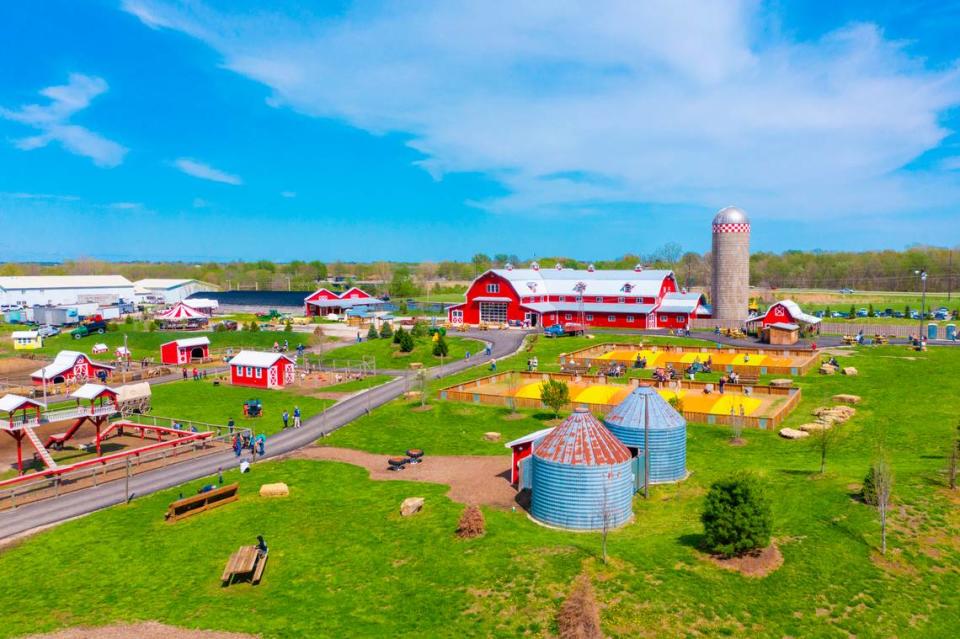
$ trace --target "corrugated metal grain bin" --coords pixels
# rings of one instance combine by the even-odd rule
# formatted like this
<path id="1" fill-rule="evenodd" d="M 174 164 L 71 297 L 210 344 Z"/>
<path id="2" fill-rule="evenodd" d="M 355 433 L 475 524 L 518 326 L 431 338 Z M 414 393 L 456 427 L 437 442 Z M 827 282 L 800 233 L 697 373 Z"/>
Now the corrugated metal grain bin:
<path id="1" fill-rule="evenodd" d="M 627 398 L 604 417 L 604 423 L 611 433 L 627 447 L 635 449 L 642 454 L 644 450 L 645 427 L 649 418 L 650 462 L 650 483 L 672 483 L 686 478 L 686 420 L 650 386 L 639 386 Z"/>
<path id="2" fill-rule="evenodd" d="M 532 476 L 531 515 L 545 524 L 577 530 L 595 530 L 618 527 L 631 520 L 634 485 L 630 451 L 584 408 L 576 411 L 538 444 L 532 455 Z"/>

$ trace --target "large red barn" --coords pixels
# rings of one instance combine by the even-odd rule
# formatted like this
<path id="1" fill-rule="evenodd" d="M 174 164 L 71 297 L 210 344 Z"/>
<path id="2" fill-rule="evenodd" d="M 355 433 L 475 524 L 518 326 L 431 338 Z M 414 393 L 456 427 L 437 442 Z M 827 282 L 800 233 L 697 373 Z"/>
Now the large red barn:
<path id="1" fill-rule="evenodd" d="M 231 376 L 231 384 L 259 388 L 281 388 L 295 382 L 295 363 L 293 359 L 281 353 L 250 351 L 244 351 L 240 352 L 230 360 Z"/>
<path id="2" fill-rule="evenodd" d="M 680 290 L 673 272 L 669 270 L 648 270 L 639 266 L 632 270 L 596 270 L 591 266 L 584 270 L 563 268 L 542 269 L 535 263 L 525 269 L 505 268 L 488 270 L 473 281 L 468 289 L 465 301 L 448 309 L 448 320 L 455 324 L 477 324 L 482 322 L 509 323 L 530 326 L 561 324 L 573 322 L 595 327 L 639 328 L 687 328 L 692 318 L 710 316 L 702 295 Z"/>
<path id="3" fill-rule="evenodd" d="M 162 344 L 160 348 L 162 364 L 180 365 L 195 362 L 200 362 L 209 357 L 209 351 L 210 341 L 207 336 L 180 339 Z"/>
<path id="4" fill-rule="evenodd" d="M 34 384 L 39 385 L 43 384 L 44 380 L 49 383 L 63 383 L 84 382 L 91 379 L 97 379 L 101 373 L 109 376 L 115 370 L 113 366 L 91 360 L 86 354 L 80 352 L 66 350 L 58 353 L 52 363 L 32 373 L 31 377 Z"/>

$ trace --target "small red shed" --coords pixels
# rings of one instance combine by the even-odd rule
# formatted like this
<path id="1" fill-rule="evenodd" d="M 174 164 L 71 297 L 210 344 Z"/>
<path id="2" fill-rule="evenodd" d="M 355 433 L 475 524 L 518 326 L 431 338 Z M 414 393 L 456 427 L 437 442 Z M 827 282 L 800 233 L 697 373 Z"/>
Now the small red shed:
<path id="1" fill-rule="evenodd" d="M 518 485 L 520 482 L 520 462 L 525 458 L 530 456 L 538 443 L 545 437 L 554 430 L 554 427 L 550 427 L 529 434 L 505 444 L 505 447 L 511 449 L 512 458 L 510 484 Z"/>
<path id="2" fill-rule="evenodd" d="M 91 360 L 86 354 L 75 351 L 60 351 L 52 363 L 32 373 L 31 377 L 34 384 L 39 385 L 43 384 L 44 380 L 49 383 L 79 382 L 98 378 L 102 373 L 109 377 L 115 367 Z"/>
<path id="3" fill-rule="evenodd" d="M 231 384 L 259 388 L 281 388 L 294 382 L 295 378 L 295 361 L 287 355 L 280 353 L 249 351 L 240 352 L 230 360 L 231 376 Z"/>
<path id="4" fill-rule="evenodd" d="M 163 344 L 160 347 L 162 363 L 175 365 L 196 362 L 200 362 L 209 357 L 209 351 L 210 341 L 207 336 L 174 340 Z"/>
<path id="5" fill-rule="evenodd" d="M 789 300 L 780 300 L 769 307 L 765 314 L 752 317 L 747 320 L 748 323 L 760 322 L 762 326 L 767 326 L 775 324 L 785 323 L 805 325 L 816 325 L 820 323 L 821 319 L 815 316 L 805 313 L 796 302 Z"/>

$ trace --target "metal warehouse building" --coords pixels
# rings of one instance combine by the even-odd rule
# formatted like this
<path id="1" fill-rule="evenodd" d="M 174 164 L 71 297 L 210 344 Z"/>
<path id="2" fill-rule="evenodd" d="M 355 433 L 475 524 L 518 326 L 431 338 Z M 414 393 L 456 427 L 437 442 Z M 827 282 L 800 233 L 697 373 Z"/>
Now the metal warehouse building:
<path id="1" fill-rule="evenodd" d="M 645 439 L 649 438 L 650 457 L 649 461 L 650 483 L 665 483 L 686 479 L 686 420 L 650 386 L 639 386 L 627 398 L 604 417 L 604 423 L 612 434 L 635 454 L 643 454 L 645 450 Z"/>
<path id="2" fill-rule="evenodd" d="M 584 408 L 580 408 L 540 441 L 531 456 L 532 475 L 531 514 L 533 518 L 548 525 L 579 530 L 596 530 L 621 526 L 633 518 L 632 499 L 635 492 L 635 482 L 630 451 Z"/>
<path id="3" fill-rule="evenodd" d="M 31 307 L 35 305 L 71 305 L 81 303 L 96 303 L 102 305 L 115 305 L 120 299 L 132 303 L 135 299 L 134 284 L 121 275 L 80 275 L 78 276 L 8 276 L 0 277 L 0 305 Z"/>

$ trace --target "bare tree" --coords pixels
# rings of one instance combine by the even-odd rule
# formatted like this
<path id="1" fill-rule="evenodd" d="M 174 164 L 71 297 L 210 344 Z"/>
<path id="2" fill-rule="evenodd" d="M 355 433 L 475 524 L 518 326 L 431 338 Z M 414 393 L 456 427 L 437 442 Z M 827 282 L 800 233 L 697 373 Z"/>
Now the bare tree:
<path id="1" fill-rule="evenodd" d="M 823 424 L 823 427 L 815 432 L 814 444 L 820 455 L 820 467 L 819 472 L 822 476 L 825 471 L 825 467 L 827 455 L 835 439 L 837 430 L 831 424 Z"/>
<path id="2" fill-rule="evenodd" d="M 427 373 L 425 369 L 422 368 L 417 371 L 416 377 L 420 396 L 420 404 L 421 408 L 425 407 L 427 390 L 426 385 L 427 377 Z"/>
<path id="3" fill-rule="evenodd" d="M 960 473 L 960 425 L 957 428 L 957 434 L 951 443 L 951 451 L 949 459 L 948 472 L 948 484 L 951 490 L 956 490 L 958 486 L 958 473 Z"/>
<path id="4" fill-rule="evenodd" d="M 517 400 L 516 393 L 519 387 L 520 375 L 517 371 L 511 371 L 508 375 L 508 386 L 510 394 L 510 406 L 512 415 L 517 415 Z"/>
<path id="5" fill-rule="evenodd" d="M 888 515 L 893 485 L 893 474 L 888 461 L 882 451 L 879 455 L 873 466 L 873 473 L 874 487 L 876 498 L 876 507 L 880 516 L 881 530 L 881 550 L 884 555 L 887 547 L 886 540 L 887 518 Z"/>
<path id="6" fill-rule="evenodd" d="M 609 472 L 604 481 L 603 488 L 601 506 L 601 550 L 602 560 L 604 564 L 608 564 L 607 545 L 607 539 L 614 520 L 614 513 L 609 500 L 609 485 L 610 475 Z"/>

